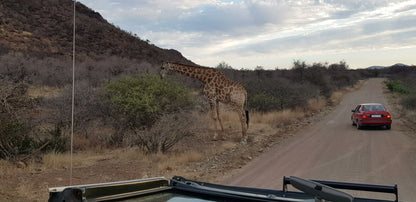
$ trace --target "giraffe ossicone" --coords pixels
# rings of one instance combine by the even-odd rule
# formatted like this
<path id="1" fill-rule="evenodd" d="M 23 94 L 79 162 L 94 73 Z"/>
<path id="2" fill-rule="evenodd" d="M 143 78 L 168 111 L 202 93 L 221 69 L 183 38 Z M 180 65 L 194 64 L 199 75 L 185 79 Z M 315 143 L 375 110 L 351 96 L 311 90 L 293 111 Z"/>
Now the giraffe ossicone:
<path id="1" fill-rule="evenodd" d="M 197 79 L 204 83 L 204 87 L 203 92 L 209 103 L 211 108 L 212 117 L 215 122 L 215 127 L 217 131 L 217 119 L 219 123 L 222 131 L 224 131 L 224 127 L 220 118 L 219 103 L 229 104 L 238 114 L 241 123 L 242 133 L 242 142 L 247 142 L 248 112 L 244 108 L 247 98 L 247 92 L 244 87 L 240 84 L 227 78 L 222 72 L 217 69 L 213 68 L 199 66 L 195 66 L 176 63 L 168 62 L 163 62 L 162 64 L 160 73 L 162 77 L 169 71 L 173 71 L 189 77 Z M 216 132 L 213 138 L 216 139 Z"/>

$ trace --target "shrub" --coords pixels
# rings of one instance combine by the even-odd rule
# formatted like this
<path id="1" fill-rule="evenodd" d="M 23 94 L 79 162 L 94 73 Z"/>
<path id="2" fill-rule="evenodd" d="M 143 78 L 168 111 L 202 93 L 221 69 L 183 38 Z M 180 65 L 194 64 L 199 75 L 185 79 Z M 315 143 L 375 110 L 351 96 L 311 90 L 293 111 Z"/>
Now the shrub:
<path id="1" fill-rule="evenodd" d="M 18 117 L 24 113 L 26 109 L 32 108 L 33 104 L 32 100 L 26 95 L 28 87 L 26 84 L 20 83 L 18 84 L 6 82 L 0 82 L 0 95 L 1 99 L 0 106 L 0 120 L 4 120 L 9 121 Z"/>
<path id="2" fill-rule="evenodd" d="M 20 155 L 26 155 L 30 154 L 37 145 L 33 138 L 27 135 L 28 129 L 24 123 L 20 122 L 8 122 L 0 121 L 0 159 L 15 160 Z"/>
<path id="3" fill-rule="evenodd" d="M 391 92 L 395 92 L 403 94 L 409 94 L 410 92 L 403 84 L 401 81 L 390 81 L 386 84 L 387 86 L 387 87 Z"/>
<path id="4" fill-rule="evenodd" d="M 402 106 L 406 108 L 406 109 L 415 110 L 416 110 L 416 94 L 413 94 L 406 96 L 402 98 L 401 102 Z"/>
<path id="5" fill-rule="evenodd" d="M 186 88 L 178 83 L 155 76 L 146 74 L 138 77 L 129 77 L 116 81 L 111 82 L 105 86 L 105 93 L 114 111 L 113 116 L 116 133 L 112 136 L 112 142 L 115 144 L 119 144 L 123 141 L 126 132 L 132 131 L 136 132 L 146 130 L 150 131 L 155 123 L 165 114 L 170 114 L 181 111 L 192 106 L 190 95 L 190 91 Z"/>
<path id="6" fill-rule="evenodd" d="M 135 126 L 144 126 L 151 127 L 163 113 L 171 113 L 187 107 L 191 102 L 189 94 L 189 90 L 177 83 L 154 76 L 150 75 L 144 75 L 137 77 L 129 77 L 116 81 L 111 82 L 105 86 L 105 92 L 111 103 L 117 111 L 121 113 L 123 117 L 127 119 L 129 123 Z"/>
<path id="7" fill-rule="evenodd" d="M 0 159 L 5 159 L 13 161 L 30 158 L 36 153 L 41 152 L 46 152 L 53 151 L 56 153 L 62 153 L 67 151 L 67 139 L 62 136 L 62 131 L 61 129 L 63 125 L 62 123 L 57 124 L 53 130 L 48 131 L 50 136 L 42 140 L 34 139 L 30 132 L 31 128 L 22 122 L 17 121 L 13 121 L 9 122 L 0 121 Z M 20 158 L 25 155 L 27 157 Z"/>
<path id="8" fill-rule="evenodd" d="M 277 97 L 274 96 L 266 93 L 264 92 L 260 92 L 262 93 L 255 94 L 250 97 L 250 101 L 249 101 L 251 108 L 256 110 L 265 112 L 272 108 L 278 109 L 282 109 L 283 108 L 283 104 L 282 100 Z"/>
<path id="9" fill-rule="evenodd" d="M 142 130 L 135 131 L 135 141 L 132 141 L 134 145 L 140 146 L 144 152 L 149 153 L 165 153 L 169 151 L 174 145 L 184 138 L 192 135 L 193 131 L 191 127 L 194 125 L 192 123 L 193 119 L 191 113 L 178 112 L 180 113 L 165 114 L 150 128 Z"/>
<path id="10" fill-rule="evenodd" d="M 281 78 L 264 78 L 261 80 L 254 80 L 249 82 L 246 88 L 248 92 L 248 100 L 249 108 L 264 112 L 268 111 L 290 109 L 294 109 L 297 107 L 303 107 L 307 106 L 309 99 L 319 96 L 319 89 L 316 85 L 311 85 L 308 83 L 301 84 L 292 82 L 289 80 Z"/>
<path id="11" fill-rule="evenodd" d="M 56 124 L 54 129 L 48 131 L 48 132 L 51 137 L 49 138 L 47 138 L 41 142 L 42 145 L 47 143 L 47 145 L 43 150 L 43 152 L 48 152 L 52 151 L 56 153 L 63 153 L 67 151 L 68 150 L 67 146 L 67 142 L 68 142 L 67 138 L 63 137 L 62 132 L 63 122 L 59 122 L 61 123 Z"/>

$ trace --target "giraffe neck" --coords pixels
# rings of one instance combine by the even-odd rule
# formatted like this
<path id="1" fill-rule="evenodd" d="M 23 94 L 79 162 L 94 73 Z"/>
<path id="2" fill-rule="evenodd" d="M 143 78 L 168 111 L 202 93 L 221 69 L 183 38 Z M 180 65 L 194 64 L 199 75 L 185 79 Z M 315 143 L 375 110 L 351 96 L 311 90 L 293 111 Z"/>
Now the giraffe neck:
<path id="1" fill-rule="evenodd" d="M 207 83 L 211 78 L 215 76 L 215 75 L 222 74 L 221 72 L 216 69 L 204 67 L 194 66 L 183 65 L 183 64 L 170 63 L 170 68 L 171 70 L 187 76 L 193 78 L 195 78 L 199 80 L 204 83 Z"/>

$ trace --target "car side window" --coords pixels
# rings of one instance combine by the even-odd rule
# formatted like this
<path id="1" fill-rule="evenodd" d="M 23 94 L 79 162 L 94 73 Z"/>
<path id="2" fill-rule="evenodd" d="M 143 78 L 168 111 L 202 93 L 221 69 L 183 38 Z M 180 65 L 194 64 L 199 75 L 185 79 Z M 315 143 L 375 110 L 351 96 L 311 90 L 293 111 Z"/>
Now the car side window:
<path id="1" fill-rule="evenodd" d="M 361 106 L 362 105 L 358 105 L 355 110 L 355 112 L 359 112 L 359 110 Z"/>

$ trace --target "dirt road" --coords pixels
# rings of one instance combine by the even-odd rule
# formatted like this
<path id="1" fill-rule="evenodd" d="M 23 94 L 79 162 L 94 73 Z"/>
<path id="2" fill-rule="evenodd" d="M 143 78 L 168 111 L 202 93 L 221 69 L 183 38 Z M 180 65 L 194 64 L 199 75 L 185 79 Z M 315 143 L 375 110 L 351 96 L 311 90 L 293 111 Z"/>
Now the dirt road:
<path id="1" fill-rule="evenodd" d="M 370 79 L 357 91 L 346 94 L 340 104 L 322 120 L 290 138 L 275 146 L 269 151 L 242 168 L 230 177 L 224 180 L 223 184 L 242 186 L 249 186 L 276 189 L 281 189 L 283 176 L 297 176 L 310 179 L 391 185 L 397 184 L 399 188 L 399 201 L 416 201 L 416 138 L 408 134 L 409 132 L 400 120 L 394 117 L 396 113 L 393 112 L 393 122 L 391 130 L 377 129 L 369 129 L 357 130 L 351 123 L 350 118 L 351 110 L 356 104 L 368 102 L 378 102 L 384 104 L 389 110 L 393 109 L 388 105 L 386 97 L 383 93 L 383 79 Z M 380 194 L 364 192 L 352 192 L 356 195 L 395 199 L 392 194 Z"/>

